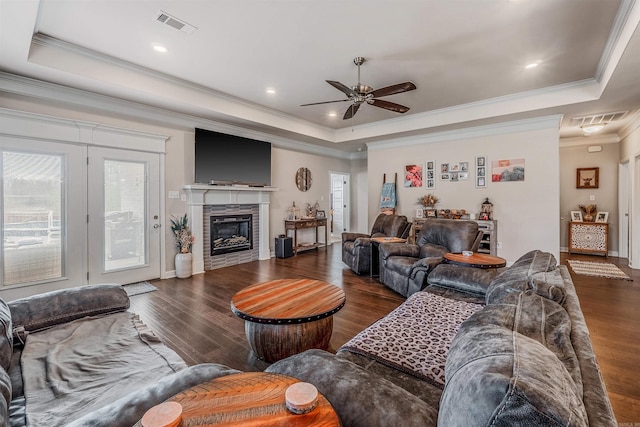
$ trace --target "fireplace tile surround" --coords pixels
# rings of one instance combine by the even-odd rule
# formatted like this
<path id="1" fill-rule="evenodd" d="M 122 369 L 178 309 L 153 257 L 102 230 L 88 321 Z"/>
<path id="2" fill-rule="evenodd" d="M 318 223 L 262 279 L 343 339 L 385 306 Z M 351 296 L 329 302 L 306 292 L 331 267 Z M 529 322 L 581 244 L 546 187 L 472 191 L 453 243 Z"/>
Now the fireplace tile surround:
<path id="1" fill-rule="evenodd" d="M 196 240 L 192 248 L 193 258 L 193 274 L 202 273 L 207 270 L 258 260 L 270 259 L 269 237 L 270 199 L 271 193 L 279 190 L 274 187 L 256 187 L 221 186 L 194 184 L 182 187 L 188 196 L 190 225 Z M 221 213 L 226 214 L 238 214 L 251 213 L 253 217 L 253 249 L 214 256 L 209 255 L 210 240 L 208 223 L 211 214 Z"/>

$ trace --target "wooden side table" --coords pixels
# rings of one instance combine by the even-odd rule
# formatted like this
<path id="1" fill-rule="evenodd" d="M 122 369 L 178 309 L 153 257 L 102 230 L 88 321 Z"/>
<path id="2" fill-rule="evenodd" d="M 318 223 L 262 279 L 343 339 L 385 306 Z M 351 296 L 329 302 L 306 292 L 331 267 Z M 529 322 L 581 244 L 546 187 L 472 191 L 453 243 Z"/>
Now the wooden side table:
<path id="1" fill-rule="evenodd" d="M 279 374 L 259 372 L 246 372 L 217 378 L 192 387 L 172 397 L 169 401 L 181 403 L 183 410 L 181 423 L 177 426 L 289 426 L 294 427 L 313 426 L 332 427 L 341 425 L 338 417 L 333 408 L 324 396 L 318 393 L 318 406 L 307 414 L 294 415 L 286 408 L 285 395 L 287 387 L 298 382 L 298 379 Z M 133 427 L 141 427 L 140 421 Z"/>
<path id="2" fill-rule="evenodd" d="M 571 221 L 569 225 L 569 233 L 568 252 L 573 253 L 577 252 L 603 255 L 607 258 L 608 254 L 608 223 L 576 222 Z"/>
<path id="3" fill-rule="evenodd" d="M 250 346 L 257 357 L 268 362 L 273 362 L 312 348 L 327 349 L 332 334 L 333 324 L 332 316 L 344 306 L 346 298 L 343 290 L 326 282 L 308 279 L 279 279 L 249 286 L 234 295 L 231 302 L 231 311 L 245 321 L 245 332 Z"/>
<path id="4" fill-rule="evenodd" d="M 500 268 L 506 266 L 506 260 L 500 257 L 479 253 L 474 253 L 471 255 L 466 256 L 459 253 L 448 253 L 443 256 L 447 262 L 454 264 L 471 267 L 486 269 Z"/>

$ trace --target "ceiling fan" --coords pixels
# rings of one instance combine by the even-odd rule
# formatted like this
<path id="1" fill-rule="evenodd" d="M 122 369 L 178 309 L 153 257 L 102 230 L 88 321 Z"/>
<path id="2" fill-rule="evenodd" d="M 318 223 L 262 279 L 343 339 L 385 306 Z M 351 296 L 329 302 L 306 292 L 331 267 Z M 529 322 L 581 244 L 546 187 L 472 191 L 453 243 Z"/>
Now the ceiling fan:
<path id="1" fill-rule="evenodd" d="M 406 82 L 393 85 L 374 90 L 372 87 L 360 83 L 360 66 L 365 62 L 365 58 L 361 57 L 356 57 L 353 61 L 358 68 L 358 82 L 356 86 L 349 87 L 337 81 L 325 80 L 331 85 L 342 92 L 349 98 L 347 99 L 304 104 L 300 106 L 306 106 L 324 104 L 336 102 L 349 102 L 353 103 L 348 107 L 343 119 L 350 119 L 355 115 L 361 105 L 366 102 L 367 104 L 399 113 L 404 113 L 408 111 L 409 107 L 383 100 L 377 98 L 414 90 L 417 88 L 413 82 Z"/>

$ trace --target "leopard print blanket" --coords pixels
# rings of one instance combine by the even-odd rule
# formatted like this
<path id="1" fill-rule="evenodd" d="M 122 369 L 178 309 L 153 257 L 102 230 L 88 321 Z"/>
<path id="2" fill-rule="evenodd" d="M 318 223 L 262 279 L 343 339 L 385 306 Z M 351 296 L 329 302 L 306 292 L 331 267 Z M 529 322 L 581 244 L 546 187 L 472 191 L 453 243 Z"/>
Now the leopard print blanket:
<path id="1" fill-rule="evenodd" d="M 426 292 L 419 292 L 412 295 L 399 307 L 361 332 L 341 347 L 340 351 L 349 351 L 372 359 L 427 381 L 435 386 L 443 388 L 445 381 L 444 367 L 451 342 L 463 321 L 484 305 L 449 299 Z"/>

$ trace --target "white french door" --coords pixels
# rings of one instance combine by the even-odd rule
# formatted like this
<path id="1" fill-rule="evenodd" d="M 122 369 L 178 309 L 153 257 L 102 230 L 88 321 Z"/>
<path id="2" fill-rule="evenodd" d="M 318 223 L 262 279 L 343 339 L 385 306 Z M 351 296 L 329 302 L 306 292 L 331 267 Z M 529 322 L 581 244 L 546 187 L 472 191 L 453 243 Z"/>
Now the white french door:
<path id="1" fill-rule="evenodd" d="M 8 137 L 1 137 L 0 142 L 0 161 L 1 195 L 0 199 L 2 244 L 0 251 L 1 268 L 0 283 L 3 298 L 13 299 L 39 292 L 75 286 L 85 283 L 87 253 L 86 214 L 87 198 L 86 148 L 81 146 Z"/>
<path id="2" fill-rule="evenodd" d="M 88 282 L 92 284 L 111 282 L 125 284 L 160 277 L 161 232 L 160 221 L 160 171 L 158 154 L 105 148 L 89 147 L 88 186 L 89 190 L 88 199 Z"/>
<path id="3" fill-rule="evenodd" d="M 160 277 L 160 154 L 8 137 L 0 137 L 0 230 L 3 244 L 0 248 L 0 296 L 9 300 L 42 292 L 87 284 L 112 282 L 123 284 Z"/>

